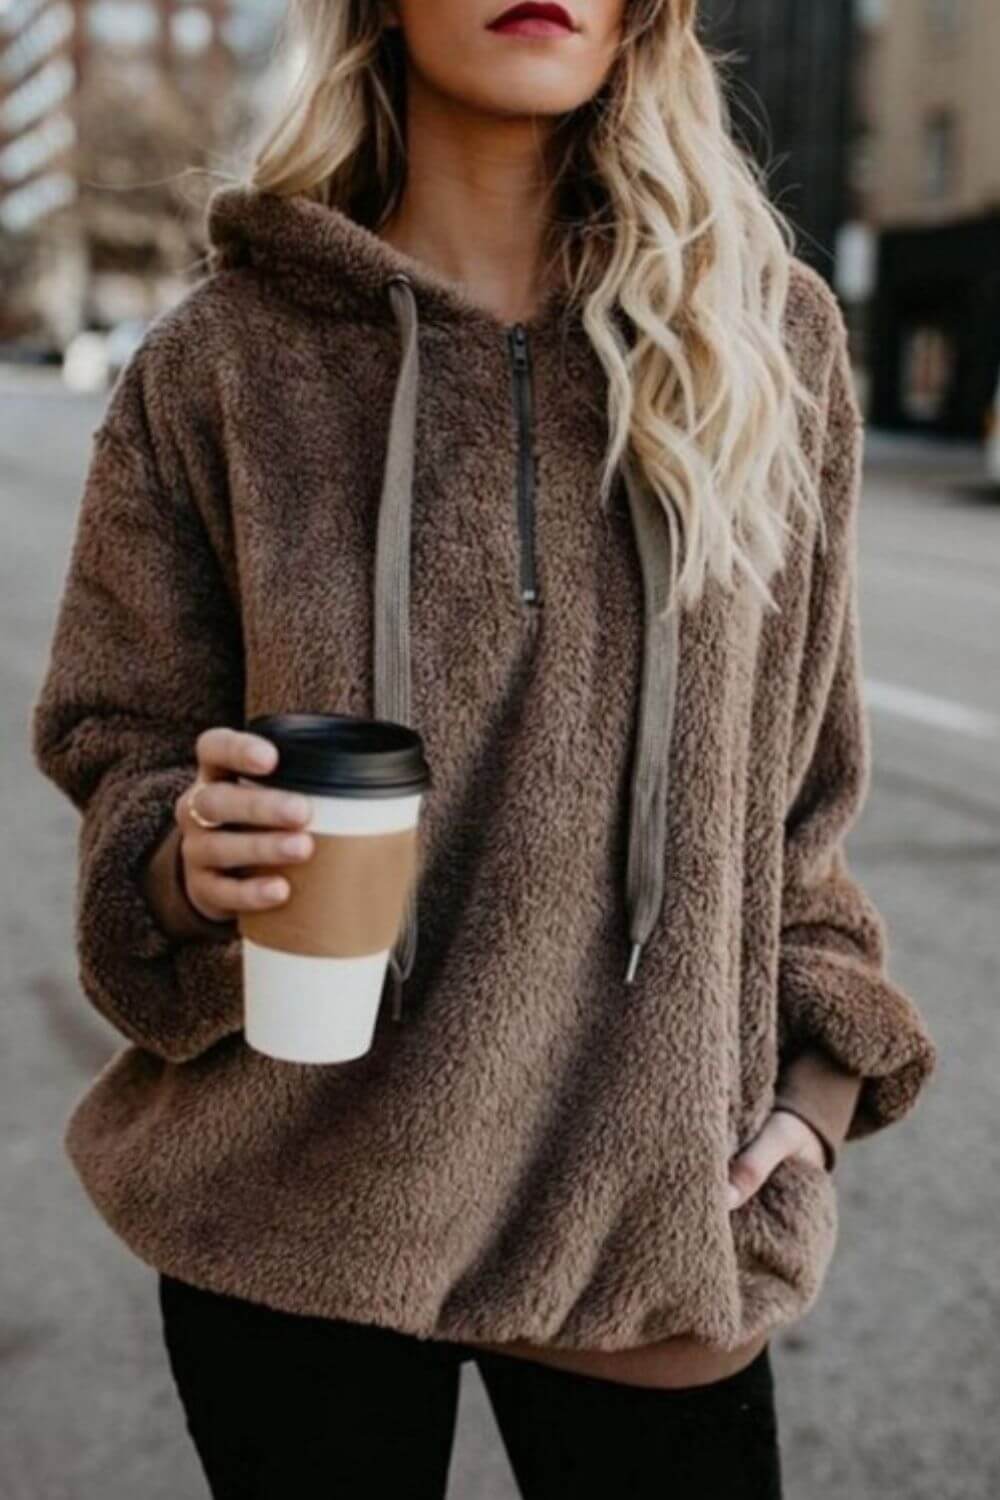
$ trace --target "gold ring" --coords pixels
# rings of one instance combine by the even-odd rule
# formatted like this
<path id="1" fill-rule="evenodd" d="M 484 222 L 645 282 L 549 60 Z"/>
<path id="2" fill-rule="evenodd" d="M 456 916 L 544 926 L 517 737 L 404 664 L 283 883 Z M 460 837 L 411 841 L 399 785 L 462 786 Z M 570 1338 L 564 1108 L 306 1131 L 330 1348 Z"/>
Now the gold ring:
<path id="1" fill-rule="evenodd" d="M 189 815 L 198 826 L 204 829 L 214 829 L 222 826 L 222 821 L 207 820 L 198 810 L 195 804 L 197 793 L 208 783 L 200 782 L 189 792 L 187 800 Z"/>

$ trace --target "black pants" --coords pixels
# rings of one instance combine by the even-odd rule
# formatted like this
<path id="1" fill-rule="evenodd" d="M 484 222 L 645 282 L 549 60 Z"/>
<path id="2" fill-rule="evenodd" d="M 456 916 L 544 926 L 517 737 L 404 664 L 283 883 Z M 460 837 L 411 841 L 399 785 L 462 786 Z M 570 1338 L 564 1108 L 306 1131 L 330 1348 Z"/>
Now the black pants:
<path id="1" fill-rule="evenodd" d="M 216 1500 L 444 1500 L 464 1358 L 476 1360 L 520 1494 L 533 1500 L 782 1500 L 773 1380 L 768 1344 L 748 1366 L 714 1383 L 670 1389 L 644 1387 L 557 1369 L 533 1360 L 415 1336 L 372 1324 L 291 1314 L 159 1276 L 159 1293 L 166 1347 L 191 1437 Z"/>

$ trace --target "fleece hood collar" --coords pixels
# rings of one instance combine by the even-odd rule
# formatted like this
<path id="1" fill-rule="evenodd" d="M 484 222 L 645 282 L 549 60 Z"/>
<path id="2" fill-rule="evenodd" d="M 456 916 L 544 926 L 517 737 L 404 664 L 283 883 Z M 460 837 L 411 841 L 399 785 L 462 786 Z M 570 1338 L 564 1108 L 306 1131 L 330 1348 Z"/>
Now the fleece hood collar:
<path id="1" fill-rule="evenodd" d="M 419 396 L 419 329 L 421 321 L 443 325 L 459 336 L 473 329 L 502 336 L 510 326 L 466 296 L 459 286 L 383 240 L 341 210 L 304 197 L 270 194 L 243 184 L 219 188 L 207 204 L 206 219 L 209 270 L 249 265 L 286 282 L 293 300 L 358 318 L 395 321 L 399 346 L 378 516 L 374 589 L 374 716 L 412 726 L 409 619 L 410 520 L 413 490 L 415 421 Z M 659 503 L 641 483 L 630 460 L 621 465 L 643 575 L 644 642 L 636 737 L 631 774 L 628 854 L 625 881 L 629 951 L 624 983 L 633 982 L 643 946 L 657 921 L 663 900 L 669 751 L 675 700 L 678 632 L 676 607 L 661 619 L 669 601 L 671 532 Z M 402 1019 L 402 987 L 413 969 L 417 943 L 416 891 L 411 891 L 402 929 L 388 964 L 393 983 L 392 1017 Z M 539 331 L 565 311 L 566 295 L 558 286 L 547 293 L 532 318 L 521 324 L 530 332 Z"/>
<path id="2" fill-rule="evenodd" d="M 504 331 L 504 322 L 465 294 L 460 286 L 384 240 L 341 209 L 301 195 L 282 195 L 265 192 L 242 183 L 219 187 L 208 201 L 205 220 L 209 270 L 248 265 L 283 283 L 283 289 L 292 300 L 317 309 L 383 323 L 394 320 L 385 291 L 393 275 L 407 275 L 419 294 L 421 322 L 495 333 Z M 545 295 L 534 317 L 524 323 L 530 329 L 546 327 L 564 313 L 568 298 L 558 285 Z"/>

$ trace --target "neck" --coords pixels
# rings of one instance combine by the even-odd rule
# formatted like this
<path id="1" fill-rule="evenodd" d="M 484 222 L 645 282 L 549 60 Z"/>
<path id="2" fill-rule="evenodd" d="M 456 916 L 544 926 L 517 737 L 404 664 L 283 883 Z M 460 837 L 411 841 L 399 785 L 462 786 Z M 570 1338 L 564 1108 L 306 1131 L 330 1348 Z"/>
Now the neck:
<path id="1" fill-rule="evenodd" d="M 553 191 L 544 155 L 550 124 L 544 117 L 484 115 L 434 91 L 411 72 L 407 94 L 407 177 L 402 196 L 392 215 L 377 229 L 378 236 L 458 284 L 465 294 L 508 323 L 532 316 L 550 281 L 543 263 L 543 240 L 552 210 Z"/>

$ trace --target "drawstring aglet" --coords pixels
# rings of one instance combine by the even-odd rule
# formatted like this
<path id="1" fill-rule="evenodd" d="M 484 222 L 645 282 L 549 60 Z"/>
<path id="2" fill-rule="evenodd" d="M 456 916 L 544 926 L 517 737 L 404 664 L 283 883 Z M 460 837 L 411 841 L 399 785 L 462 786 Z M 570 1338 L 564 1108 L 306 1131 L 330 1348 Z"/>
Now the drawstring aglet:
<path id="1" fill-rule="evenodd" d="M 643 946 L 642 942 L 638 941 L 634 941 L 631 946 L 630 955 L 628 964 L 625 975 L 625 983 L 630 985 L 633 981 L 635 976 Z"/>
<path id="2" fill-rule="evenodd" d="M 391 1005 L 391 1015 L 394 1022 L 401 1022 L 403 1018 L 402 993 L 403 988 L 401 980 L 394 976 L 393 981 L 393 991 Z"/>

